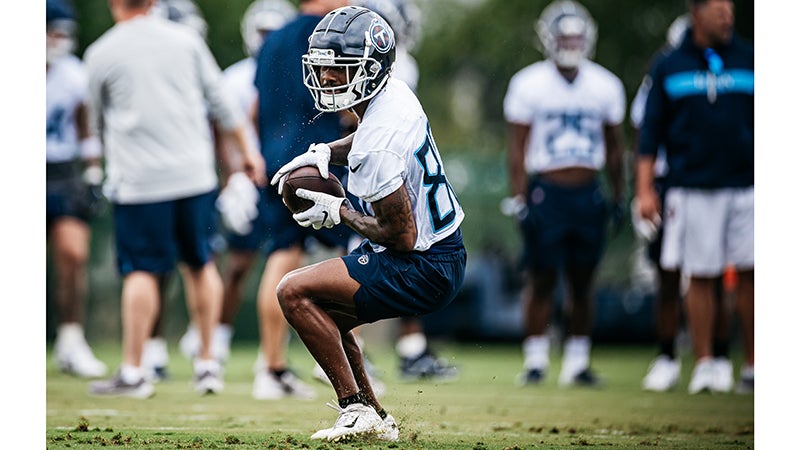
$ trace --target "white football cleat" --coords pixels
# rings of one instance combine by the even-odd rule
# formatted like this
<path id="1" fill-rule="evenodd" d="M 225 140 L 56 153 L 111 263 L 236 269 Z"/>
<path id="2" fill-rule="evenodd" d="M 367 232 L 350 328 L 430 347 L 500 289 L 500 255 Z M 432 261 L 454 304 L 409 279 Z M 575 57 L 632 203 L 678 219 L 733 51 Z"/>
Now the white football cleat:
<path id="1" fill-rule="evenodd" d="M 82 377 L 89 378 L 95 378 L 104 376 L 107 371 L 107 366 L 101 361 L 96 358 L 85 339 L 82 327 L 76 324 L 66 324 L 59 327 L 58 333 L 54 345 L 54 358 L 57 365 L 61 371 Z"/>
<path id="2" fill-rule="evenodd" d="M 715 375 L 714 361 L 710 358 L 705 358 L 697 362 L 696 361 L 688 388 L 688 392 L 691 394 L 696 394 L 704 391 L 709 392 L 713 391 Z"/>
<path id="3" fill-rule="evenodd" d="M 279 377 L 270 371 L 265 369 L 258 372 L 255 377 L 252 394 L 255 399 L 260 400 L 275 400 L 290 397 L 306 400 L 310 400 L 316 398 L 316 393 L 315 389 L 307 385 L 289 370 L 287 370 Z"/>
<path id="4" fill-rule="evenodd" d="M 647 391 L 662 392 L 674 389 L 677 385 L 679 380 L 681 365 L 679 359 L 671 359 L 665 355 L 660 355 L 652 362 L 647 373 L 642 382 L 642 388 Z"/>
<path id="5" fill-rule="evenodd" d="M 729 359 L 724 357 L 717 357 L 713 359 L 714 373 L 714 381 L 711 388 L 713 392 L 722 393 L 728 393 L 732 391 L 734 384 L 733 367 Z"/>
<path id="6" fill-rule="evenodd" d="M 196 391 L 201 394 L 215 394 L 220 393 L 224 389 L 223 374 L 223 369 L 220 363 L 216 359 L 206 360 L 200 360 L 196 359 L 194 362 L 194 373 L 193 384 Z"/>
<path id="7" fill-rule="evenodd" d="M 371 438 L 396 441 L 398 433 L 395 422 L 394 433 L 372 407 L 359 403 L 354 403 L 342 409 L 337 405 L 326 403 L 330 407 L 340 412 L 333 427 L 320 430 L 312 435 L 310 439 L 326 439 L 332 442 L 345 442 L 360 438 Z M 390 422 L 394 423 L 393 417 Z"/>

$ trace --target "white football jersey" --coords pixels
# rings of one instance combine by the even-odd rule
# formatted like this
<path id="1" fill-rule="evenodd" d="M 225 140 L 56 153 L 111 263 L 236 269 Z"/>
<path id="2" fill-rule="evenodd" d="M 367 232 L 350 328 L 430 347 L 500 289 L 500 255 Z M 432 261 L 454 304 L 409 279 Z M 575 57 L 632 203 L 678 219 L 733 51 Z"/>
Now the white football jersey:
<path id="1" fill-rule="evenodd" d="M 355 133 L 348 157 L 349 168 L 348 191 L 363 200 L 362 206 L 369 215 L 374 213 L 369 203 L 379 201 L 405 185 L 410 197 L 418 231 L 414 251 L 425 251 L 435 243 L 455 232 L 464 218 L 464 213 L 446 176 L 440 155 L 431 133 L 427 117 L 415 95 L 405 83 L 390 77 L 384 90 L 372 99 Z M 374 251 L 381 251 L 385 248 L 373 243 Z"/>
<path id="2" fill-rule="evenodd" d="M 255 73 L 257 64 L 255 58 L 248 57 L 233 64 L 223 71 L 223 83 L 225 88 L 229 94 L 241 111 L 248 119 L 244 121 L 245 136 L 256 150 L 260 149 L 257 133 L 253 124 L 249 117 L 251 109 L 258 96 L 258 91 L 254 84 Z"/>
<path id="3" fill-rule="evenodd" d="M 625 92 L 621 80 L 608 70 L 592 61 L 583 61 L 575 80 L 571 84 L 562 76 L 552 61 L 544 60 L 525 67 L 512 77 L 504 101 L 504 111 L 506 120 L 511 123 L 530 125 L 531 130 L 526 151 L 525 164 L 527 173 L 535 173 L 570 167 L 583 167 L 599 170 L 605 166 L 605 150 L 604 125 L 618 125 L 624 120 L 626 105 Z"/>
<path id="4" fill-rule="evenodd" d="M 51 64 L 46 76 L 46 161 L 50 163 L 67 162 L 80 157 L 79 141 L 75 113 L 77 107 L 86 100 L 88 89 L 88 76 L 82 61 L 73 55 L 66 55 Z"/>

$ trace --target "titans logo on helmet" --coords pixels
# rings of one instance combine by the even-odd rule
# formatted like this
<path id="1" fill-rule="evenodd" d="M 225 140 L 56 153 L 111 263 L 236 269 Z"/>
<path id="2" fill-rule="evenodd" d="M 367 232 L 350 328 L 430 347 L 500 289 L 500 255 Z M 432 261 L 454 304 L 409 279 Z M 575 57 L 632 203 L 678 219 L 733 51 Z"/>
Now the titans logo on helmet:
<path id="1" fill-rule="evenodd" d="M 384 21 L 376 19 L 374 19 L 370 26 L 370 38 L 371 42 L 377 51 L 384 54 L 391 50 L 394 46 L 394 35 L 392 30 L 388 27 Z"/>

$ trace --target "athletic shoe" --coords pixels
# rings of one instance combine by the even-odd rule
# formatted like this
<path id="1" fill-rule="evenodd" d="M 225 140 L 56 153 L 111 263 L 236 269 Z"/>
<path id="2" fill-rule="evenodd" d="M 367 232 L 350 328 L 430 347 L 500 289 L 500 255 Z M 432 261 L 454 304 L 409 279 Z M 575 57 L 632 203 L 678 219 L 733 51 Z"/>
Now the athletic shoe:
<path id="1" fill-rule="evenodd" d="M 742 367 L 740 374 L 740 379 L 736 386 L 735 392 L 738 394 L 754 394 L 754 367 Z"/>
<path id="2" fill-rule="evenodd" d="M 202 394 L 215 394 L 219 393 L 223 390 L 224 386 L 222 373 L 223 369 L 217 360 L 203 361 L 195 360 L 195 368 L 193 382 L 194 390 Z"/>
<path id="3" fill-rule="evenodd" d="M 376 438 L 383 441 L 387 441 L 394 442 L 399 439 L 399 427 L 392 415 L 387 415 L 383 420 L 386 430 L 383 432 L 377 434 Z"/>
<path id="4" fill-rule="evenodd" d="M 187 359 L 191 361 L 196 357 L 199 352 L 200 342 L 199 333 L 196 327 L 191 324 L 189 324 L 186 331 L 179 340 L 179 349 L 182 355 Z"/>
<path id="5" fill-rule="evenodd" d="M 181 354 L 190 361 L 197 357 L 200 351 L 200 336 L 198 330 L 193 325 L 189 325 L 185 333 L 180 339 L 178 344 Z M 219 324 L 212 335 L 211 350 L 211 355 L 222 363 L 224 363 L 228 360 L 230 353 L 230 331 L 221 331 Z"/>
<path id="6" fill-rule="evenodd" d="M 674 389 L 677 385 L 679 380 L 681 365 L 679 359 L 672 359 L 665 355 L 660 355 L 650 364 L 648 372 L 642 382 L 642 388 L 648 391 L 663 392 Z"/>
<path id="7" fill-rule="evenodd" d="M 600 388 L 604 386 L 604 383 L 601 378 L 596 375 L 592 369 L 588 367 L 582 368 L 577 368 L 568 362 L 564 362 L 559 377 L 559 386 L 564 387 L 576 386 L 585 387 Z"/>
<path id="8" fill-rule="evenodd" d="M 311 436 L 311 439 L 325 439 L 332 442 L 345 442 L 361 438 L 374 438 L 378 439 L 382 436 L 388 440 L 396 440 L 399 433 L 392 433 L 391 429 L 386 424 L 372 407 L 359 403 L 349 405 L 343 409 L 336 405 L 329 403 L 327 405 L 339 411 L 339 416 L 334 424 L 332 428 L 323 429 L 318 431 Z"/>
<path id="9" fill-rule="evenodd" d="M 460 371 L 454 366 L 449 365 L 445 358 L 438 358 L 427 349 L 423 354 L 415 358 L 401 358 L 400 379 L 405 381 L 418 380 L 451 381 L 457 379 Z"/>
<path id="10" fill-rule="evenodd" d="M 546 374 L 546 370 L 542 368 L 534 368 L 530 369 L 526 369 L 523 373 L 518 374 L 516 381 L 516 386 L 536 385 L 541 384 L 544 379 Z"/>
<path id="11" fill-rule="evenodd" d="M 729 359 L 724 357 L 717 357 L 713 359 L 714 373 L 714 381 L 711 387 L 713 392 L 724 393 L 731 392 L 734 384 L 733 367 Z"/>
<path id="12" fill-rule="evenodd" d="M 378 397 L 382 396 L 386 392 L 386 387 L 383 382 L 372 375 L 368 369 L 367 371 L 367 375 L 374 394 Z M 315 362 L 315 366 L 312 370 L 312 377 L 316 380 L 328 386 L 332 386 L 332 385 L 327 375 L 319 364 Z M 366 370 L 366 363 L 365 368 Z"/>
<path id="13" fill-rule="evenodd" d="M 60 326 L 54 345 L 54 351 L 53 355 L 57 366 L 63 372 L 86 378 L 95 378 L 104 376 L 107 372 L 107 368 L 105 364 L 96 358 L 84 337 L 82 329 L 79 325 L 71 324 Z"/>
<path id="14" fill-rule="evenodd" d="M 134 383 L 128 383 L 124 381 L 120 373 L 118 371 L 112 379 L 95 381 L 89 384 L 89 393 L 93 395 L 104 396 L 123 396 L 141 399 L 145 399 L 154 395 L 154 385 L 143 377 Z"/>
<path id="15" fill-rule="evenodd" d="M 316 398 L 316 390 L 303 382 L 291 371 L 287 370 L 279 377 L 269 370 L 262 370 L 256 374 L 254 382 L 252 394 L 255 399 L 260 400 L 275 400 L 290 397 L 306 400 L 310 400 Z"/>
<path id="16" fill-rule="evenodd" d="M 692 373 L 692 376 L 688 388 L 688 392 L 691 394 L 696 394 L 702 392 L 712 392 L 714 389 L 715 371 L 714 362 L 711 358 L 706 358 L 696 363 Z"/>
<path id="17" fill-rule="evenodd" d="M 167 379 L 169 375 L 167 369 L 169 362 L 169 355 L 166 340 L 161 337 L 155 337 L 147 340 L 144 346 L 141 358 L 141 366 L 145 371 L 145 377 L 151 382 L 158 382 Z"/>

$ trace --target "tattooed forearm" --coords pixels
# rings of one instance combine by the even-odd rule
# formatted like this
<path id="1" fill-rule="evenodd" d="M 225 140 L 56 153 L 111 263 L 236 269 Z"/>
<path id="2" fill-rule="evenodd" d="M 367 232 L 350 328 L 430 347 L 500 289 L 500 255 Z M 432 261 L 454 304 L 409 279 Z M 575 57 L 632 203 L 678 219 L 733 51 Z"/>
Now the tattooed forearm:
<path id="1" fill-rule="evenodd" d="M 341 214 L 342 221 L 361 235 L 376 243 L 397 251 L 412 251 L 416 242 L 417 230 L 410 199 L 404 185 L 398 190 L 381 200 L 371 204 L 375 213 L 375 217 L 362 214 L 349 207 L 342 209 Z"/>

